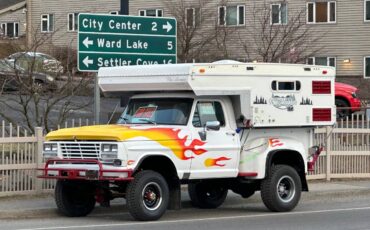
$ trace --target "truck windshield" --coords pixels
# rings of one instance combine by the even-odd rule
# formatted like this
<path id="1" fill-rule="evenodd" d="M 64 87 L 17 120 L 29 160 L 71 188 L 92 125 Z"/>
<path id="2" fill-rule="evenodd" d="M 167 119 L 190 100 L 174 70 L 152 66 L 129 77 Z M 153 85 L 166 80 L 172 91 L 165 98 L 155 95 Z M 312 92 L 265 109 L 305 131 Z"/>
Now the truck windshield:
<path id="1" fill-rule="evenodd" d="M 118 124 L 154 124 L 177 125 L 186 125 L 190 116 L 190 114 L 193 102 L 193 99 L 187 98 L 146 98 L 144 99 L 131 99 L 125 110 L 119 119 Z"/>

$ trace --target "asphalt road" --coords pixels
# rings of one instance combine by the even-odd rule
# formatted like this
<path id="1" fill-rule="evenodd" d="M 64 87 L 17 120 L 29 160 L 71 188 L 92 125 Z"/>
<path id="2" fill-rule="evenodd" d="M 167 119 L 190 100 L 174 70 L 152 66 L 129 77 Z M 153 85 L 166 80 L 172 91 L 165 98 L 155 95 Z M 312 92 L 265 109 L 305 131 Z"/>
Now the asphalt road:
<path id="1" fill-rule="evenodd" d="M 247 200 L 238 197 L 234 195 L 227 199 L 224 205 L 218 209 L 214 210 L 201 210 L 190 207 L 189 201 L 183 201 L 184 208 L 180 211 L 168 211 L 159 221 L 151 222 L 139 222 L 133 221 L 124 206 L 115 212 L 93 212 L 90 216 L 83 218 L 70 218 L 54 215 L 47 217 L 30 218 L 24 217 L 11 220 L 0 220 L 0 229 L 8 230 L 19 229 L 39 230 L 60 229 L 89 229 L 114 230 L 118 229 L 143 230 L 173 230 L 198 229 L 202 230 L 247 229 L 272 229 L 276 230 L 281 229 L 306 229 L 313 230 L 323 229 L 327 230 L 336 229 L 352 229 L 361 230 L 370 229 L 370 191 L 357 195 L 349 194 L 336 196 L 332 194 L 315 196 L 315 194 L 304 194 L 302 200 L 297 208 L 293 212 L 285 213 L 273 213 L 268 211 L 263 205 L 258 194 Z"/>

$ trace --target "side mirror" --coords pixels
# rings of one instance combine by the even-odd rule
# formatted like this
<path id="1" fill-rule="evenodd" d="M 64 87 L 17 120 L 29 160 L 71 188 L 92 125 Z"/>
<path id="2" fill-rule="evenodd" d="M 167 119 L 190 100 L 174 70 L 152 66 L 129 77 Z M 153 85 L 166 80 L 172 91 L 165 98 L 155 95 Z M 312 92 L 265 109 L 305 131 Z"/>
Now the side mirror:
<path id="1" fill-rule="evenodd" d="M 220 128 L 220 122 L 218 121 L 208 121 L 204 127 L 205 128 L 201 131 L 199 131 L 199 134 L 202 141 L 205 141 L 207 138 L 207 131 L 210 130 L 218 131 Z"/>
<path id="2" fill-rule="evenodd" d="M 208 121 L 205 126 L 206 130 L 212 130 L 216 131 L 220 130 L 220 122 L 218 121 Z"/>

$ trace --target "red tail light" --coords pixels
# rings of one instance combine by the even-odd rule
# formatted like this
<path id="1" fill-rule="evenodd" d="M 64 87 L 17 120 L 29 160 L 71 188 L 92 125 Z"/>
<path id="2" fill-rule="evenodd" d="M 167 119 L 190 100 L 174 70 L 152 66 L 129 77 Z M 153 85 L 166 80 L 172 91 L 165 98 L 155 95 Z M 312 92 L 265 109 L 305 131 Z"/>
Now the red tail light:
<path id="1" fill-rule="evenodd" d="M 313 121 L 331 121 L 331 108 L 314 108 L 313 111 Z"/>
<path id="2" fill-rule="evenodd" d="M 312 84 L 312 93 L 315 94 L 331 94 L 331 82 L 329 81 L 313 81 Z"/>

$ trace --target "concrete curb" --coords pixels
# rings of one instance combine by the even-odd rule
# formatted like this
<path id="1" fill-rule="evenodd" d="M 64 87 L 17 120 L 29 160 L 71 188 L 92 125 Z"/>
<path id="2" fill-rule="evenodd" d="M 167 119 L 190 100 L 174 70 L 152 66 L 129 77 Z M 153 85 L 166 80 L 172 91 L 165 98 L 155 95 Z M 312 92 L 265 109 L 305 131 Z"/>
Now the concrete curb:
<path id="1" fill-rule="evenodd" d="M 335 199 L 341 198 L 369 196 L 370 194 L 370 189 L 362 188 L 361 189 L 351 190 L 341 190 L 321 191 L 317 191 L 305 193 L 302 194 L 302 201 L 321 201 L 324 199 Z M 0 219 L 18 219 L 45 218 L 60 217 L 62 216 L 55 207 L 51 208 L 45 208 L 21 210 L 0 210 Z M 91 216 L 98 215 L 107 215 L 117 213 L 127 213 L 127 208 L 126 210 L 125 204 L 114 204 L 109 208 L 105 208 L 97 206 L 91 215 Z M 230 207 L 240 205 L 240 197 L 236 195 L 231 197 L 228 202 L 225 206 Z M 263 203 L 262 202 L 258 191 L 252 198 L 247 199 L 249 204 Z M 191 203 L 187 200 L 182 202 L 183 209 L 191 208 Z"/>

